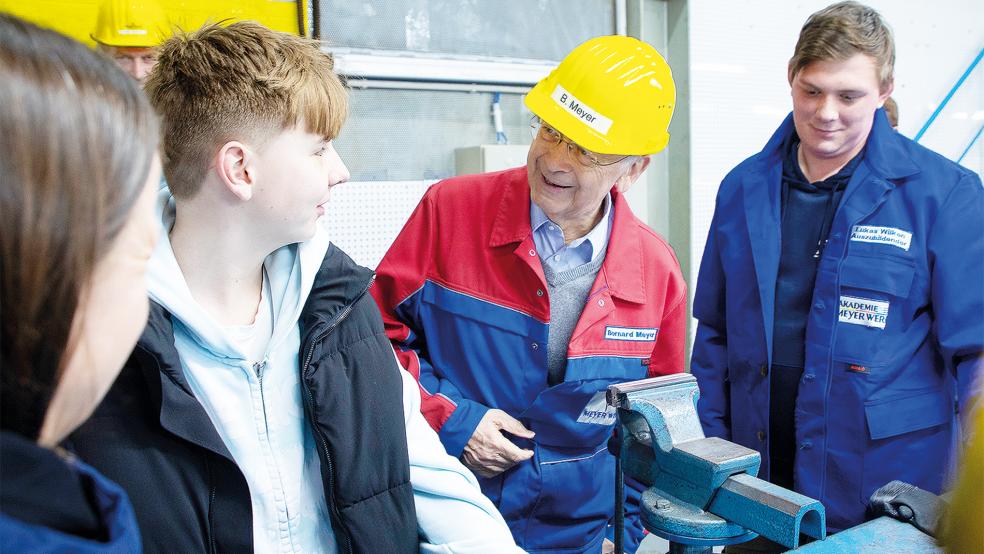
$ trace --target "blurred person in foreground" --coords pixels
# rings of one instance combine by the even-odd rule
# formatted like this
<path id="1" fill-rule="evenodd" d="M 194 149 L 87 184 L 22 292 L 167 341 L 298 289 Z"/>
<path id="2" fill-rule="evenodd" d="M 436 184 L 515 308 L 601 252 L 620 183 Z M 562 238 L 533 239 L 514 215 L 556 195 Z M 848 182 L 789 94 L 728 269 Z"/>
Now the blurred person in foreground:
<path id="1" fill-rule="evenodd" d="M 91 414 L 116 377 L 145 324 L 147 308 L 145 269 L 159 234 L 153 216 L 153 195 L 160 172 L 157 121 L 139 86 L 108 61 L 77 41 L 0 13 L 0 203 L 0 508 L 0 543 L 4 552 L 140 552 L 140 539 L 132 507 L 121 488 L 59 448 L 58 444 Z"/>

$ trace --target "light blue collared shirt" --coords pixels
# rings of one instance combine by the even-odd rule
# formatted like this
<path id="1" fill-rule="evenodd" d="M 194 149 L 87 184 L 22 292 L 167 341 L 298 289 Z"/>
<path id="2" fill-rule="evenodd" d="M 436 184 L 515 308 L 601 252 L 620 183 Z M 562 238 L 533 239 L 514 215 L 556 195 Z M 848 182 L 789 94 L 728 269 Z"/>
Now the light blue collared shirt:
<path id="1" fill-rule="evenodd" d="M 604 211 L 603 216 L 596 226 L 584 236 L 565 244 L 564 235 L 560 226 L 551 220 L 535 202 L 531 202 L 530 217 L 534 242 L 542 263 L 557 273 L 573 269 L 592 261 L 606 249 L 612 227 L 613 215 L 611 194 L 609 193 L 603 201 Z"/>

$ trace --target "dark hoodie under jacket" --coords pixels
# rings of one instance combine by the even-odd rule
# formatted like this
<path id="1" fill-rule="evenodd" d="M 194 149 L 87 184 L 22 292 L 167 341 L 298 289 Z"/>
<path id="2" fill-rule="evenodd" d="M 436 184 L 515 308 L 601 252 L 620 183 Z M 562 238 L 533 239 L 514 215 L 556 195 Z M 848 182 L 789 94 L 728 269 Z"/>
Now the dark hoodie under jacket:
<path id="1" fill-rule="evenodd" d="M 319 450 L 326 500 L 340 553 L 409 553 L 418 551 L 417 526 L 410 478 L 400 375 L 377 308 L 368 291 L 375 277 L 333 245 L 328 250 L 301 316 L 301 393 Z M 146 552 L 252 552 L 252 506 L 246 481 L 185 378 L 174 340 L 171 318 L 164 308 L 152 302 L 148 325 L 115 385 L 89 422 L 73 435 L 68 445 L 86 461 L 123 486 L 133 501 Z"/>

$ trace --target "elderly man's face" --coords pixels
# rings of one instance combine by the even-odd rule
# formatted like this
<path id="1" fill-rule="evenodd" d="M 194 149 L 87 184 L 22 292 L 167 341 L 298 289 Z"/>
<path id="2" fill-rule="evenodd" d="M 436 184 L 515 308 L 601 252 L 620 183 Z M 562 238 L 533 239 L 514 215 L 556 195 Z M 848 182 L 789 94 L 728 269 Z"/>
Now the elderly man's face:
<path id="1" fill-rule="evenodd" d="M 105 47 L 106 51 L 121 68 L 128 74 L 143 85 L 147 77 L 157 62 L 156 48 L 146 47 Z"/>
<path id="2" fill-rule="evenodd" d="M 551 143 L 538 136 L 534 140 L 528 152 L 527 169 L 532 201 L 538 205 L 550 219 L 561 227 L 568 242 L 585 235 L 597 224 L 603 214 L 602 205 L 604 198 L 614 186 L 621 192 L 626 192 L 649 164 L 649 156 L 631 156 L 611 165 L 603 166 L 585 166 L 575 158 L 574 149 L 569 147 L 565 142 Z"/>

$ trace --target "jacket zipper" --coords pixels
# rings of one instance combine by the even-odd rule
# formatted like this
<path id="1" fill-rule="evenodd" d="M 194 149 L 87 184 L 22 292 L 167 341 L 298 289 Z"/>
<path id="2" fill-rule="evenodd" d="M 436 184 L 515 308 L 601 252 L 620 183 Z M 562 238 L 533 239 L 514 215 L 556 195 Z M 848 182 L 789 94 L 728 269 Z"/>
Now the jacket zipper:
<path id="1" fill-rule="evenodd" d="M 264 359 L 263 361 L 254 363 L 252 367 L 257 377 L 261 396 L 261 407 L 263 411 L 265 432 L 269 438 L 269 427 L 265 403 L 265 393 L 263 387 L 263 380 L 264 372 L 267 361 Z"/>
<path id="2" fill-rule="evenodd" d="M 212 470 L 212 465 L 208 459 L 208 454 L 205 457 L 205 462 L 208 469 L 210 485 L 208 515 L 209 539 L 209 550 L 211 554 L 216 554 L 214 520 L 214 505 L 216 493 L 215 477 Z"/>
<path id="3" fill-rule="evenodd" d="M 270 438 L 270 434 L 268 416 L 265 401 L 265 392 L 263 386 L 263 380 L 267 363 L 266 359 L 253 363 L 252 368 L 257 378 L 260 392 L 261 402 L 261 406 L 264 422 L 264 430 L 266 437 L 265 441 L 272 452 L 273 446 Z M 277 471 L 278 482 L 280 482 L 282 488 L 281 469 L 275 464 Z M 289 523 L 291 514 L 287 508 L 287 503 L 285 499 L 284 508 Z M 293 546 L 293 532 L 290 530 L 288 522 L 288 535 Z"/>
<path id="4" fill-rule="evenodd" d="M 375 279 L 374 275 L 359 295 L 336 316 L 323 331 L 312 340 L 303 364 L 301 368 L 303 389 L 307 400 L 308 412 L 312 418 L 311 427 L 321 447 L 325 462 L 323 470 L 323 479 L 327 478 L 324 487 L 329 496 L 326 501 L 334 521 L 334 526 L 343 546 L 341 552 L 353 552 L 351 538 L 341 522 L 341 517 L 334 499 L 334 472 L 332 460 L 326 441 L 313 418 L 315 404 L 312 393 L 305 379 L 314 351 L 315 346 L 326 338 L 346 319 L 353 309 L 354 305 L 365 295 Z"/>
<path id="5" fill-rule="evenodd" d="M 827 367 L 827 375 L 824 396 L 824 429 L 823 452 L 823 463 L 820 482 L 820 493 L 821 501 L 826 495 L 827 457 L 827 445 L 829 434 L 828 420 L 829 402 L 833 377 L 833 355 L 834 345 L 836 341 L 837 328 L 836 321 L 831 334 L 826 363 Z M 866 213 L 848 223 L 844 243 L 837 263 L 834 286 L 835 313 L 839 309 L 840 293 L 840 283 L 841 271 L 850 243 L 850 233 L 855 225 L 875 212 L 884 202 L 886 197 L 893 189 L 886 189 Z M 869 169 L 869 175 L 864 179 L 874 181 L 878 180 L 888 182 L 883 179 L 875 176 Z"/>

